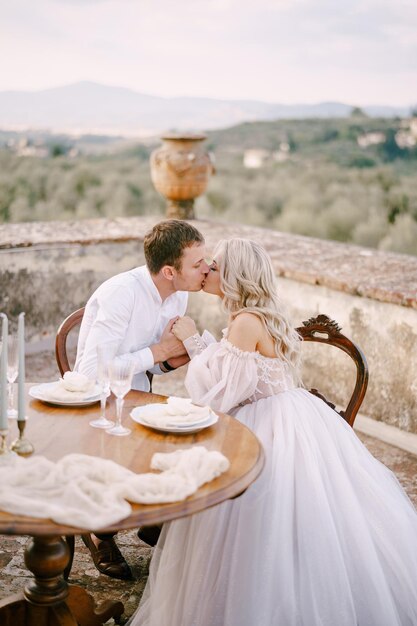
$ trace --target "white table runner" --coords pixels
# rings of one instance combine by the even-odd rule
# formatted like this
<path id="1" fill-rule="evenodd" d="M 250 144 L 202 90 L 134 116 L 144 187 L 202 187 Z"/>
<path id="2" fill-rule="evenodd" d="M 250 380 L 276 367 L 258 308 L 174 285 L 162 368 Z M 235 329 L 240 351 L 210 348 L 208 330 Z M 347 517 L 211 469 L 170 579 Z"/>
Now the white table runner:
<path id="1" fill-rule="evenodd" d="M 159 474 L 154 473 L 136 474 L 112 461 L 82 454 L 69 454 L 55 463 L 39 455 L 26 459 L 11 455 L 0 460 L 0 509 L 15 514 L 51 519 L 57 523 L 95 530 L 111 525 L 127 517 L 131 512 L 130 502 L 146 504 L 167 503 L 183 500 L 194 493 L 201 485 L 212 480 L 229 469 L 230 464 L 227 458 L 218 451 L 208 451 L 203 445 L 170 453 L 155 453 L 151 461 L 151 469 L 160 470 Z"/>

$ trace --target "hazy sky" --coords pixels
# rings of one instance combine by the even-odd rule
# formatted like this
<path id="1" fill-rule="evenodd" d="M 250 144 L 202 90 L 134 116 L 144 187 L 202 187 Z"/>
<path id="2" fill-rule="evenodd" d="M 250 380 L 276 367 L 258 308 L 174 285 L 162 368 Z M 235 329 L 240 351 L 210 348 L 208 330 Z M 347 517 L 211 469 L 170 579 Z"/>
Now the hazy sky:
<path id="1" fill-rule="evenodd" d="M 351 104 L 381 104 L 408 105 L 417 103 L 417 0 L 0 0 L 0 90 L 23 89 L 37 90 L 84 80 L 128 87 L 141 92 L 165 96 L 208 96 L 218 98 L 256 99 L 286 103 L 309 103 L 327 100 L 342 101 Z"/>

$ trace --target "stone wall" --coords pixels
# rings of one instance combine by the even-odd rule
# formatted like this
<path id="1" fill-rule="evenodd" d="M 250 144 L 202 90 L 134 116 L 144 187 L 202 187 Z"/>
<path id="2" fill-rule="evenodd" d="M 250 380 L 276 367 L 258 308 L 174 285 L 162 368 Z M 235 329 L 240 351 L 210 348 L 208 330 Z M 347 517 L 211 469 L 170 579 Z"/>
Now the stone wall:
<path id="1" fill-rule="evenodd" d="M 219 239 L 235 236 L 250 237 L 261 242 L 271 254 L 283 297 L 297 326 L 313 315 L 324 313 L 337 320 L 345 333 L 363 349 L 369 364 L 370 382 L 363 408 L 363 413 L 411 432 L 417 431 L 417 259 L 406 255 L 389 254 L 354 246 L 290 235 L 253 227 L 196 220 L 195 225 L 204 233 L 209 247 L 213 249 Z M 143 235 L 156 220 L 149 217 L 111 220 L 90 220 L 68 223 L 63 222 L 7 225 L 0 227 L 0 309 L 5 311 L 13 321 L 21 310 L 26 310 L 28 340 L 34 345 L 53 336 L 59 323 L 73 310 L 83 305 L 94 288 L 109 276 L 143 263 Z M 315 386 L 342 406 L 346 404 L 354 379 L 354 367 L 348 357 L 337 350 L 320 345 L 304 344 L 303 351 L 305 359 L 304 378 L 307 386 Z M 201 328 L 206 327 L 218 334 L 227 322 L 216 298 L 200 293 L 191 295 L 189 311 Z"/>

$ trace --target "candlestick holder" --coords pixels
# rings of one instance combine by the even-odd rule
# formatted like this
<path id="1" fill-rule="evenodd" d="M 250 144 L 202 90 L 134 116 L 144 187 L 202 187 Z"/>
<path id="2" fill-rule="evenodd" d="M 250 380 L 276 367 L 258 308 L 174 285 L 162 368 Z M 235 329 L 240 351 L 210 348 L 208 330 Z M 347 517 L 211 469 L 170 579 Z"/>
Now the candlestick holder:
<path id="1" fill-rule="evenodd" d="M 26 419 L 24 420 L 18 420 L 17 423 L 19 431 L 19 437 L 13 442 L 11 446 L 11 450 L 21 456 L 28 456 L 34 452 L 34 447 L 32 443 L 28 439 L 24 437 L 24 433 L 26 424 Z"/>
<path id="2" fill-rule="evenodd" d="M 0 439 L 1 437 L 0 446 L 0 456 L 3 456 L 9 454 L 9 450 L 6 443 L 7 433 L 8 435 L 8 429 L 1 429 L 0 432 Z"/>

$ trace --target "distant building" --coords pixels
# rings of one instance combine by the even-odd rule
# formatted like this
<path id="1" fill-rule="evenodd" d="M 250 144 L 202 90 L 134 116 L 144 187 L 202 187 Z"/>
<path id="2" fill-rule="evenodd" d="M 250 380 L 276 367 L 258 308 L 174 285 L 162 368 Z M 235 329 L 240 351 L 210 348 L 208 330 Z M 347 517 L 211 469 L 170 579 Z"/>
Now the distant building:
<path id="1" fill-rule="evenodd" d="M 14 148 L 17 156 L 32 156 L 39 157 L 44 160 L 49 154 L 49 150 L 43 143 L 38 140 L 35 145 L 33 141 L 30 140 L 26 137 L 21 137 L 15 145 Z"/>
<path id="2" fill-rule="evenodd" d="M 397 144 L 401 148 L 411 148 L 415 146 L 417 142 L 417 132 L 415 136 L 410 132 L 402 131 L 398 131 L 395 136 L 395 140 Z"/>
<path id="3" fill-rule="evenodd" d="M 49 156 L 49 149 L 45 146 L 26 145 L 18 148 L 17 147 L 16 154 L 19 156 L 31 157 L 46 158 Z"/>
<path id="4" fill-rule="evenodd" d="M 398 131 L 395 136 L 395 140 L 397 144 L 400 148 L 410 148 L 414 147 L 417 143 L 417 117 L 410 118 L 406 118 L 401 120 L 400 125 L 401 130 Z"/>
<path id="5" fill-rule="evenodd" d="M 261 168 L 270 157 L 272 155 L 269 151 L 262 149 L 249 149 L 244 151 L 243 162 L 245 168 L 252 169 L 257 169 Z"/>
<path id="6" fill-rule="evenodd" d="M 6 146 L 10 151 L 15 153 L 17 156 L 47 158 L 49 155 L 49 150 L 41 139 L 36 139 L 34 140 L 25 136 L 21 136 L 19 137 L 11 138 L 7 140 Z"/>
<path id="7" fill-rule="evenodd" d="M 380 132 L 370 132 L 362 135 L 357 138 L 357 142 L 360 147 L 365 148 L 371 145 L 375 145 L 383 143 L 386 141 L 386 137 L 384 133 Z"/>

